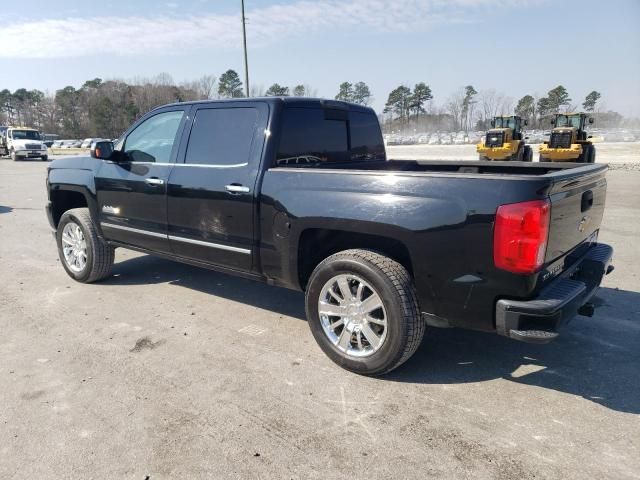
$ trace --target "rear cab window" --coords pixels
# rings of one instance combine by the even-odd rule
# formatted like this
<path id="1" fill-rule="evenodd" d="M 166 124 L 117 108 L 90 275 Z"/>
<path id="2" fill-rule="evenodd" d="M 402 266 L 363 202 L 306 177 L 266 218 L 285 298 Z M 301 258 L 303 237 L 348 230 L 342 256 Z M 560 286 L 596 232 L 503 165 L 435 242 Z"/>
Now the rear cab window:
<path id="1" fill-rule="evenodd" d="M 296 167 L 378 160 L 383 162 L 386 158 L 382 134 L 375 113 L 326 108 L 287 107 L 283 112 L 282 126 L 275 166 L 286 167 Z"/>

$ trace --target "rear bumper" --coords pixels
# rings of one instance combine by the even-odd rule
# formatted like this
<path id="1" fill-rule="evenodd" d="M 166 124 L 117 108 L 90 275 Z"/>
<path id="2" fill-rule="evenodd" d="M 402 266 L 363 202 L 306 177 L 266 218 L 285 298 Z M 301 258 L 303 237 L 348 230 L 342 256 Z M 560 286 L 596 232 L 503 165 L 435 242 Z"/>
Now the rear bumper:
<path id="1" fill-rule="evenodd" d="M 613 248 L 605 244 L 596 244 L 581 258 L 572 264 L 568 270 L 541 291 L 537 298 L 525 301 L 501 299 L 496 303 L 496 327 L 497 333 L 511 338 L 532 343 L 547 343 L 557 337 L 557 331 L 560 326 L 566 323 L 579 313 L 590 315 L 592 307 L 588 305 L 589 300 L 596 292 L 604 276 L 612 271 L 611 261 L 613 253 Z"/>

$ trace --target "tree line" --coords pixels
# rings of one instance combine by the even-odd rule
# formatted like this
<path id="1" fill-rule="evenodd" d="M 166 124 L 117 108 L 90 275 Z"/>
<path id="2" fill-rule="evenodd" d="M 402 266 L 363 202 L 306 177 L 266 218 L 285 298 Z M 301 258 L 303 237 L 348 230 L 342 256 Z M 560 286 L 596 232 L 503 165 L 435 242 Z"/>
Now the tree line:
<path id="1" fill-rule="evenodd" d="M 134 121 L 156 106 L 169 103 L 219 98 L 240 98 L 246 95 L 238 72 L 228 69 L 217 78 L 213 75 L 205 75 L 193 81 L 176 84 L 168 74 L 162 74 L 150 79 L 136 79 L 132 81 L 92 79 L 87 81 L 79 88 L 67 86 L 51 94 L 22 88 L 12 92 L 7 89 L 0 91 L 0 123 L 32 126 L 44 132 L 56 134 L 66 138 L 103 137 L 116 138 Z M 565 87 L 560 85 L 548 91 L 545 96 L 525 95 L 516 102 L 510 97 L 491 90 L 476 90 L 471 84 L 460 88 L 438 105 L 431 88 L 426 82 L 420 82 L 411 87 L 401 84 L 389 93 L 381 117 L 385 131 L 404 130 L 436 131 L 459 130 L 485 130 L 494 116 L 517 114 L 526 119 L 532 128 L 541 127 L 551 113 L 578 110 Z M 352 82 L 344 81 L 338 87 L 335 99 L 371 106 L 374 98 L 368 85 L 362 81 Z M 316 96 L 316 90 L 305 84 L 289 86 L 274 83 L 267 88 L 253 85 L 249 96 Z M 597 112 L 601 94 L 594 90 L 581 103 L 582 109 L 588 112 Z M 611 126 L 617 126 L 623 118 L 614 112 L 599 114 Z"/>
<path id="2" fill-rule="evenodd" d="M 549 116 L 555 113 L 581 110 L 597 114 L 606 124 L 601 126 L 617 126 L 622 120 L 622 116 L 614 112 L 597 112 L 598 103 L 602 94 L 594 90 L 586 96 L 580 107 L 572 101 L 566 88 L 560 85 L 548 91 L 546 95 L 541 97 L 530 94 L 525 95 L 515 103 L 513 98 L 499 93 L 492 89 L 478 91 L 471 85 L 467 85 L 457 90 L 439 106 L 433 101 L 434 97 L 431 88 L 423 82 L 415 85 L 412 89 L 402 84 L 390 92 L 383 113 L 384 125 L 388 131 L 413 129 L 422 131 L 447 130 L 469 131 L 474 130 L 485 130 L 490 127 L 490 123 L 493 117 L 503 115 L 518 115 L 527 120 L 530 128 L 548 128 Z"/>

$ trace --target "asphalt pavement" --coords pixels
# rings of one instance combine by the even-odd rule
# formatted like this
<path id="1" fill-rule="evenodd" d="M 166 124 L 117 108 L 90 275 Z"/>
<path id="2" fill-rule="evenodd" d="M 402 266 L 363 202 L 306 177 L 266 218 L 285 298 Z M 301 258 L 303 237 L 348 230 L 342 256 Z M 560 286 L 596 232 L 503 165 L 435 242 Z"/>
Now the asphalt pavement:
<path id="1" fill-rule="evenodd" d="M 490 334 L 451 329 L 430 329 L 418 353 L 402 367 L 384 378 L 360 377 L 336 367 L 317 347 L 304 319 L 303 294 L 119 249 L 111 279 L 89 286 L 73 282 L 62 269 L 44 212 L 46 163 L 12 161 L 1 159 L 0 168 L 0 479 L 137 479 L 218 478 L 305 479 L 361 478 L 640 479 L 640 215 L 640 171 L 610 171 L 606 214 L 600 240 L 614 245 L 616 270 L 606 279 L 597 299 L 599 307 L 593 318 L 577 317 L 556 342 L 545 346 L 527 345 Z"/>

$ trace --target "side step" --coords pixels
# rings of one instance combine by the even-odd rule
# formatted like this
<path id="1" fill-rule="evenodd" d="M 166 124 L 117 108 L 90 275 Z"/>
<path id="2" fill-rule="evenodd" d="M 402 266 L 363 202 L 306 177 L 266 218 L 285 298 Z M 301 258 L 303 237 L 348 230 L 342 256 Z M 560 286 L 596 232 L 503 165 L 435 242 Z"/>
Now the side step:
<path id="1" fill-rule="evenodd" d="M 558 337 L 558 333 L 549 331 L 539 330 L 515 330 L 513 329 L 509 331 L 509 337 L 513 339 L 518 340 L 529 343 L 541 344 L 545 344 L 550 342 Z"/>

